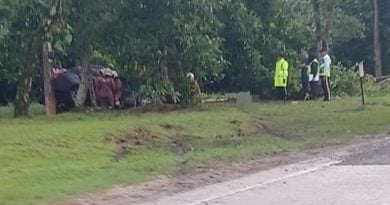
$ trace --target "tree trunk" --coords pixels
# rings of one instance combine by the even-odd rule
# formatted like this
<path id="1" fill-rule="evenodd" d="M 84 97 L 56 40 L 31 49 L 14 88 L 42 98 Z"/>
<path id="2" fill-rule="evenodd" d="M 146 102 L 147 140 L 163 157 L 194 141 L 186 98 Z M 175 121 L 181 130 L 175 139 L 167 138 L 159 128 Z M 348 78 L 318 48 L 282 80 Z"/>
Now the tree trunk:
<path id="1" fill-rule="evenodd" d="M 321 17 L 320 0 L 312 0 L 312 3 L 314 15 L 315 34 L 315 46 L 317 49 L 318 54 L 322 49 L 323 48 L 322 35 L 322 30 Z"/>
<path id="2" fill-rule="evenodd" d="M 327 50 L 328 52 L 330 49 L 330 45 L 332 40 L 331 37 L 332 29 L 335 27 L 333 26 L 336 14 L 335 12 L 336 10 L 336 1 L 334 0 L 325 0 L 327 1 L 322 1 L 322 7 L 321 9 L 325 11 L 323 12 L 322 12 L 324 24 L 324 28 L 323 45 L 323 49 Z"/>
<path id="3" fill-rule="evenodd" d="M 51 61 L 49 57 L 49 53 L 52 52 L 51 44 L 48 42 L 44 42 L 43 45 L 43 58 L 42 56 L 43 72 L 44 76 L 43 77 L 44 83 L 45 103 L 45 109 L 46 115 L 55 115 L 56 113 L 56 107 L 57 109 L 55 94 L 52 84 L 53 74 L 53 66 Z"/>
<path id="4" fill-rule="evenodd" d="M 92 81 L 92 73 L 90 67 L 91 52 L 89 48 L 84 51 L 84 52 L 81 59 L 81 80 L 80 85 L 78 90 L 75 105 L 76 103 L 76 107 L 81 108 L 85 106 L 85 104 L 90 86 Z"/>
<path id="5" fill-rule="evenodd" d="M 377 78 L 382 76 L 383 75 L 382 68 L 382 52 L 380 36 L 379 14 L 379 9 L 378 0 L 373 0 L 374 8 L 374 42 L 375 62 L 375 75 Z"/>
<path id="6" fill-rule="evenodd" d="M 322 50 L 324 50 L 329 51 L 330 49 L 331 30 L 332 24 L 332 13 L 333 12 L 327 11 L 325 16 L 324 17 L 324 23 L 325 23 L 323 32 L 324 32 L 323 38 L 322 41 Z"/>
<path id="7" fill-rule="evenodd" d="M 17 117 L 24 117 L 28 116 L 29 112 L 30 100 L 30 94 L 32 86 L 33 74 L 33 66 L 31 62 L 32 61 L 28 61 L 26 66 L 25 67 L 21 69 L 21 73 L 18 80 L 18 85 L 16 97 L 15 101 L 15 105 L 14 116 Z"/>

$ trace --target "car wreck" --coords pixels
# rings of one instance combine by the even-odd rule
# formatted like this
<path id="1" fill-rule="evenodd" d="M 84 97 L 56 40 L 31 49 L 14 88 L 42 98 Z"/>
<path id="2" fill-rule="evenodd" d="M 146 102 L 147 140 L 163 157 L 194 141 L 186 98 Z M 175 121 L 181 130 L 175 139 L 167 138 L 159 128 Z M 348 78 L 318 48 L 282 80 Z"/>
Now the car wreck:
<path id="1" fill-rule="evenodd" d="M 81 79 L 79 67 L 76 67 L 68 69 L 57 68 L 53 69 L 53 74 L 52 84 L 55 94 L 57 109 L 58 112 L 65 112 L 71 110 L 76 106 L 75 101 L 80 84 Z M 122 82 L 121 91 L 121 95 L 119 99 L 120 103 L 120 108 L 128 108 L 137 106 L 137 96 L 135 91 L 132 85 L 131 81 L 122 76 L 119 76 L 120 81 Z M 93 84 L 90 89 L 88 93 L 86 102 L 86 106 L 95 106 L 94 98 L 93 94 L 96 92 L 92 89 L 95 89 L 94 83 L 99 76 L 101 72 L 106 67 L 99 65 L 91 65 L 90 67 L 93 78 Z M 39 103 L 45 105 L 44 97 L 41 97 Z"/>

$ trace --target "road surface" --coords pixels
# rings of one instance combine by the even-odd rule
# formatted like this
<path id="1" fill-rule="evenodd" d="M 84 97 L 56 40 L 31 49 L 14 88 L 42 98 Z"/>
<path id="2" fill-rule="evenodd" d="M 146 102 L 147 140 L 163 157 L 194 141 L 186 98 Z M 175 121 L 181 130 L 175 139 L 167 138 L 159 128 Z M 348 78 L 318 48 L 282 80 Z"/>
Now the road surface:
<path id="1" fill-rule="evenodd" d="M 143 203 L 143 205 L 383 205 L 390 205 L 390 139 L 386 138 L 379 142 L 358 148 L 355 152 L 343 157 L 338 156 L 328 157 L 323 157 L 286 166 L 280 167 L 250 175 L 242 178 L 209 186 L 192 191 L 162 198 L 148 203 Z"/>

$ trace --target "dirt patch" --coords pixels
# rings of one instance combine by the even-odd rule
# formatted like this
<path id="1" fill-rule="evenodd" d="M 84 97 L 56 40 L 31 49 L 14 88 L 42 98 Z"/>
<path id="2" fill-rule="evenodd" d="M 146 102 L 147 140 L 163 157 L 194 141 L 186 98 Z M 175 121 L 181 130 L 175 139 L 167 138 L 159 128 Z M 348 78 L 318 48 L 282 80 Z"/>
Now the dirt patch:
<path id="1" fill-rule="evenodd" d="M 384 103 L 382 104 L 386 107 L 390 107 L 390 103 Z"/>
<path id="2" fill-rule="evenodd" d="M 145 148 L 149 149 L 155 146 L 159 140 L 159 137 L 153 135 L 150 131 L 143 129 L 140 128 L 136 130 L 128 133 L 121 134 L 117 137 L 109 136 L 111 137 L 106 137 L 106 141 L 109 140 L 113 141 L 115 144 L 115 148 L 113 152 L 113 161 L 117 162 L 125 158 L 129 155 L 141 149 L 145 149 Z"/>
<path id="3" fill-rule="evenodd" d="M 264 133 L 269 135 L 275 137 L 286 139 L 293 137 L 291 136 L 276 124 L 268 121 L 266 121 L 260 118 L 254 120 L 254 125 L 260 133 Z"/>
<path id="4" fill-rule="evenodd" d="M 181 112 L 201 112 L 216 108 L 220 109 L 234 107 L 235 105 L 234 103 L 228 102 L 221 102 L 217 103 L 204 103 L 197 105 L 194 106 L 190 105 L 185 105 L 165 104 L 161 105 L 159 104 L 155 104 L 147 105 L 129 110 L 130 113 L 140 114 L 147 113 L 160 113 Z"/>
<path id="5" fill-rule="evenodd" d="M 160 128 L 161 127 L 167 130 L 171 131 L 175 131 L 179 132 L 180 131 L 184 131 L 184 128 L 182 126 L 170 124 L 168 123 L 164 124 L 160 124 Z"/>
<path id="6" fill-rule="evenodd" d="M 113 157 L 113 161 L 117 162 L 124 159 L 130 155 L 146 150 L 157 149 L 161 149 L 175 154 L 181 156 L 186 154 L 195 150 L 200 151 L 207 149 L 226 147 L 238 147 L 243 144 L 249 142 L 253 136 L 257 136 L 259 132 L 264 132 L 274 136 L 286 138 L 288 136 L 275 127 L 270 126 L 264 122 L 256 121 L 256 127 L 250 128 L 244 128 L 242 121 L 237 120 L 233 120 L 229 122 L 234 131 L 231 135 L 218 135 L 214 137 L 201 137 L 194 134 L 187 134 L 182 126 L 168 123 L 160 124 L 159 126 L 168 132 L 155 133 L 143 128 L 139 128 L 135 130 L 125 131 L 119 134 L 110 134 L 105 137 L 105 141 L 114 144 Z"/>
<path id="7" fill-rule="evenodd" d="M 242 137 L 238 136 L 225 137 L 221 136 L 216 136 L 215 138 L 210 145 L 214 148 L 234 147 L 236 148 L 237 147 L 241 146 L 245 141 Z"/>
<path id="8" fill-rule="evenodd" d="M 152 105 L 147 105 L 133 109 L 132 112 L 139 113 L 166 113 L 179 111 L 183 111 L 183 112 L 188 110 L 188 107 L 183 105 L 165 104 L 162 105 L 158 104 L 150 104 Z"/>
<path id="9" fill-rule="evenodd" d="M 195 150 L 201 151 L 205 149 L 209 149 L 225 147 L 238 147 L 244 143 L 250 141 L 252 136 L 256 136 L 260 133 L 264 133 L 272 136 L 286 139 L 291 137 L 289 134 L 283 131 L 276 125 L 270 122 L 260 119 L 255 119 L 253 123 L 254 128 L 247 129 L 243 127 L 244 122 L 237 120 L 233 120 L 229 122 L 234 130 L 235 132 L 230 135 L 219 135 L 212 137 L 205 138 L 195 135 L 189 135 L 185 133 L 185 129 L 178 125 L 168 123 L 160 124 L 160 127 L 168 131 L 168 133 L 153 133 L 146 129 L 140 128 L 130 131 L 125 131 L 119 134 L 110 134 L 105 137 L 105 141 L 115 144 L 112 157 L 113 161 L 117 162 L 124 159 L 128 156 L 144 150 L 159 149 L 165 150 L 180 156 L 184 155 Z"/>
<path id="10" fill-rule="evenodd" d="M 243 122 L 238 120 L 234 120 L 229 123 L 233 124 L 235 126 L 235 130 L 237 134 L 237 136 L 242 137 L 246 136 L 248 134 L 242 127 Z"/>
<path id="11" fill-rule="evenodd" d="M 178 138 L 177 140 L 172 141 L 171 145 L 170 146 L 169 150 L 177 155 L 183 155 L 188 153 L 194 150 L 194 148 L 190 140 L 187 140 Z"/>
<path id="12" fill-rule="evenodd" d="M 204 142 L 206 139 L 196 135 L 181 134 L 179 133 L 172 137 L 171 137 L 169 142 L 166 146 L 170 152 L 171 152 L 180 156 L 188 153 L 193 151 L 207 143 Z"/>
<path id="13" fill-rule="evenodd" d="M 130 155 L 146 150 L 157 149 L 162 149 L 171 152 L 180 156 L 188 153 L 194 150 L 195 145 L 201 145 L 205 139 L 201 137 L 194 135 L 186 135 L 181 132 L 183 129 L 179 126 L 168 124 L 162 124 L 161 127 L 170 131 L 169 136 L 164 136 L 161 134 L 157 134 L 145 129 L 139 128 L 135 130 L 122 132 L 121 134 L 108 134 L 105 138 L 105 142 L 112 143 L 114 144 L 113 154 L 112 158 L 114 162 L 117 162 L 124 159 Z"/>
<path id="14" fill-rule="evenodd" d="M 362 112 L 366 111 L 370 109 L 369 107 L 362 106 L 358 106 L 360 107 L 350 109 L 336 110 L 332 112 L 337 113 L 351 113 Z"/>

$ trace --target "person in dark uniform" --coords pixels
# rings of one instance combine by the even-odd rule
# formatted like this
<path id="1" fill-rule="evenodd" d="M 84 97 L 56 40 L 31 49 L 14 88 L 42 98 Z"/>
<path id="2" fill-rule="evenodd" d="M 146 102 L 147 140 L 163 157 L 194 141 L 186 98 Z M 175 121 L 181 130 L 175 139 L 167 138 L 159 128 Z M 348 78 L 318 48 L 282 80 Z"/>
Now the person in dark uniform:
<path id="1" fill-rule="evenodd" d="M 301 50 L 302 60 L 300 67 L 301 71 L 301 77 L 302 85 L 301 98 L 302 100 L 306 100 L 309 95 L 310 86 L 309 75 L 309 66 L 310 62 L 309 55 L 308 51 L 306 49 L 302 48 Z"/>

